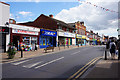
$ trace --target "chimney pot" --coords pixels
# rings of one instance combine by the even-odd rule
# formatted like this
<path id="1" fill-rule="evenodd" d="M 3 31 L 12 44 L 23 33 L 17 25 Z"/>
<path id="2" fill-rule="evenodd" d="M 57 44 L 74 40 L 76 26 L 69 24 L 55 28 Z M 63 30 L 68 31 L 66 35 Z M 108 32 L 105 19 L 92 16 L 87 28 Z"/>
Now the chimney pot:
<path id="1" fill-rule="evenodd" d="M 48 16 L 52 18 L 53 18 L 53 17 L 52 13 L 51 15 Z"/>

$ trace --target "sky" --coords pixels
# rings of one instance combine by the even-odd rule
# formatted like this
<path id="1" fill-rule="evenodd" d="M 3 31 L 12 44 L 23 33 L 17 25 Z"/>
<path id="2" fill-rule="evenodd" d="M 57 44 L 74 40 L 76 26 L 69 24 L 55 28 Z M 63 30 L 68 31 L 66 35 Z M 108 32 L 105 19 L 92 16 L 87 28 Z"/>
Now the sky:
<path id="1" fill-rule="evenodd" d="M 85 2 L 89 2 L 98 6 L 104 7 L 104 8 L 116 11 L 118 11 L 118 1 L 120 0 L 108 0 L 110 1 L 102 0 L 85 0 L 80 1 L 76 0 L 43 0 L 11 0 L 3 0 L 7 3 L 10 4 L 10 18 L 14 18 L 17 22 L 24 22 L 33 21 L 42 14 L 48 15 L 53 14 L 56 19 L 63 21 L 67 23 L 73 23 L 79 21 L 84 21 L 86 27 L 88 31 L 93 30 L 96 34 L 98 31 L 99 35 L 100 35 L 104 34 L 109 36 L 113 36 L 117 37 L 118 33 L 117 31 L 118 25 L 118 13 L 107 11 L 104 10 L 99 7 L 96 7 L 90 4 L 85 3 Z M 82 1 L 86 1 L 84 2 Z"/>

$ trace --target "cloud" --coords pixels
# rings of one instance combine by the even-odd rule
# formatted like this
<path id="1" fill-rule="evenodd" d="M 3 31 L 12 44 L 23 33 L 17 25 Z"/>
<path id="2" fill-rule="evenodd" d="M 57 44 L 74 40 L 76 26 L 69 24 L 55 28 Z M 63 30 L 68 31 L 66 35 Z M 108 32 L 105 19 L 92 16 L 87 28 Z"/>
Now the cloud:
<path id="1" fill-rule="evenodd" d="M 22 11 L 18 13 L 22 15 L 25 16 L 29 15 L 33 12 L 28 12 Z"/>
<path id="2" fill-rule="evenodd" d="M 118 25 L 118 14 L 113 12 L 114 13 L 107 11 L 104 10 L 99 7 L 94 7 L 94 6 L 89 4 L 83 3 L 81 4 L 80 2 L 80 5 L 75 7 L 73 7 L 69 9 L 64 9 L 55 16 L 55 18 L 66 22 L 69 23 L 73 23 L 77 21 L 84 21 L 86 26 L 87 26 L 88 31 L 89 30 L 91 29 L 95 31 L 100 32 L 104 34 L 104 31 L 105 29 L 107 32 L 105 34 L 109 33 L 109 31 L 108 32 L 107 29 L 110 30 L 111 29 L 115 31 L 114 29 L 117 29 Z M 107 8 L 111 10 L 118 11 L 118 4 L 117 0 L 110 0 L 110 2 L 106 2 L 106 0 L 101 0 L 103 1 L 97 0 L 89 0 L 89 3 L 90 1 L 93 4 L 95 4 L 99 6 Z M 113 34 L 113 36 L 116 36 L 117 34 Z M 87 1 L 88 1 L 88 0 L 85 0 Z M 117 33 L 117 31 L 115 32 Z M 110 35 L 112 35 L 111 33 Z"/>

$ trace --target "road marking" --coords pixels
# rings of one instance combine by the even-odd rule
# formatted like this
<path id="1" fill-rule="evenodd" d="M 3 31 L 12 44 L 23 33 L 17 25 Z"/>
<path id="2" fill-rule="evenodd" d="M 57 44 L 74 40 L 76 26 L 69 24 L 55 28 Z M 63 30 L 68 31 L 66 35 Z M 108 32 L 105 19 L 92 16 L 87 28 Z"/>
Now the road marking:
<path id="1" fill-rule="evenodd" d="M 26 68 L 31 68 L 43 62 L 44 61 L 42 61 L 35 63 L 26 65 L 22 66 Z"/>
<path id="2" fill-rule="evenodd" d="M 98 58 L 89 65 L 81 72 L 75 77 L 76 78 L 80 77 L 86 70 L 98 60 L 100 59 Z M 76 79 L 72 79 L 74 80 Z"/>
<path id="3" fill-rule="evenodd" d="M 73 55 L 79 53 L 81 51 L 77 51 L 79 52 L 76 52 L 70 55 Z"/>
<path id="4" fill-rule="evenodd" d="M 74 77 L 86 67 L 92 62 L 97 59 L 100 59 L 102 57 L 97 57 L 93 59 L 85 65 L 75 73 L 66 80 L 68 80 L 72 79 Z"/>
<path id="5" fill-rule="evenodd" d="M 34 68 L 36 69 L 47 65 L 59 60 L 63 59 L 65 57 L 61 57 L 61 58 L 56 59 L 46 63 L 36 67 Z"/>
<path id="6" fill-rule="evenodd" d="M 32 59 L 23 61 L 20 62 L 12 63 L 13 65 L 17 65 L 30 61 Z"/>

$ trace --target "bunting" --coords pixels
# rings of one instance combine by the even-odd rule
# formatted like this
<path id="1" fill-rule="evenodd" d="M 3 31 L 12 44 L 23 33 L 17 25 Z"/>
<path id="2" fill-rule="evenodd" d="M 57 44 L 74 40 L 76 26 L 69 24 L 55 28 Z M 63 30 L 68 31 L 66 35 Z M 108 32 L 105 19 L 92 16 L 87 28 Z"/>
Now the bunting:
<path id="1" fill-rule="evenodd" d="M 97 7 L 102 9 L 106 11 L 107 12 L 108 11 L 114 13 L 119 13 L 116 11 L 114 11 L 100 6 L 93 4 L 90 2 L 82 1 L 78 0 L 79 2 L 88 4 L 92 5 L 97 8 Z"/>

